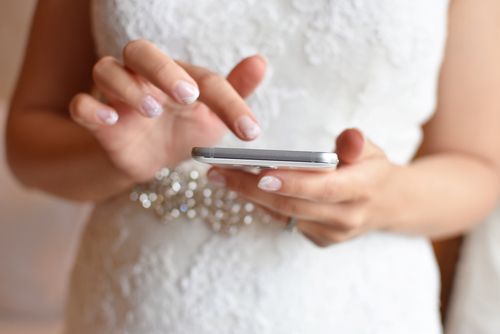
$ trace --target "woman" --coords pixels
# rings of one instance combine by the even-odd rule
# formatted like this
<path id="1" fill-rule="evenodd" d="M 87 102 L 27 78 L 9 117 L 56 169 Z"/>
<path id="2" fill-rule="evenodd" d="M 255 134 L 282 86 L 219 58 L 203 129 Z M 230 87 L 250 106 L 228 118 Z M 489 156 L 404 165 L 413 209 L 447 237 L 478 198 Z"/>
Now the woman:
<path id="1" fill-rule="evenodd" d="M 10 166 L 22 183 L 69 199 L 98 202 L 85 231 L 72 277 L 67 319 L 67 333 L 439 333 L 437 271 L 427 237 L 440 237 L 464 231 L 490 211 L 498 197 L 500 121 L 497 87 L 500 83 L 498 2 L 491 0 L 420 1 L 278 0 L 265 2 L 197 0 L 193 2 L 117 0 L 85 1 L 40 0 L 23 69 L 11 108 L 8 133 Z M 259 176 L 235 170 L 211 169 L 207 186 L 204 170 L 188 160 L 192 146 L 246 146 L 283 149 L 332 150 L 334 140 L 341 163 L 340 169 L 323 173 L 300 171 L 265 171 Z M 282 227 L 290 220 L 300 233 L 289 233 Z M 422 140 L 418 158 L 410 162 Z"/>

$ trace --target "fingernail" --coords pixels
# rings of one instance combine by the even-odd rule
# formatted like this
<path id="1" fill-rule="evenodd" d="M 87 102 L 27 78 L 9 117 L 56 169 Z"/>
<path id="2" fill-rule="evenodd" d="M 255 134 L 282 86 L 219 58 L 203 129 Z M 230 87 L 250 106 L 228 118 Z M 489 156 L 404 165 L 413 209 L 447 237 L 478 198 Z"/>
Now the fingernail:
<path id="1" fill-rule="evenodd" d="M 163 108 L 159 102 L 152 96 L 151 95 L 147 95 L 144 100 L 142 106 L 142 107 L 144 111 L 147 116 L 152 118 L 157 117 L 163 113 Z"/>
<path id="2" fill-rule="evenodd" d="M 97 109 L 96 114 L 99 119 L 99 120 L 108 125 L 112 125 L 116 124 L 119 118 L 118 114 L 114 111 L 109 109 Z"/>
<path id="3" fill-rule="evenodd" d="M 243 134 L 245 138 L 250 140 L 258 137 L 261 131 L 260 127 L 253 119 L 246 115 L 238 119 L 237 124 L 237 126 L 239 129 Z"/>
<path id="4" fill-rule="evenodd" d="M 200 94 L 199 89 L 194 85 L 186 81 L 182 80 L 178 81 L 174 88 L 174 93 L 177 99 L 181 102 L 185 104 L 191 104 L 195 102 L 198 98 Z"/>
<path id="5" fill-rule="evenodd" d="M 212 170 L 207 175 L 209 182 L 217 186 L 225 186 L 226 182 L 225 177 L 221 174 L 218 172 L 214 170 Z"/>
<path id="6" fill-rule="evenodd" d="M 282 184 L 281 180 L 276 177 L 272 176 L 264 176 L 259 180 L 258 187 L 263 190 L 268 191 L 276 191 L 280 189 L 282 185 Z"/>

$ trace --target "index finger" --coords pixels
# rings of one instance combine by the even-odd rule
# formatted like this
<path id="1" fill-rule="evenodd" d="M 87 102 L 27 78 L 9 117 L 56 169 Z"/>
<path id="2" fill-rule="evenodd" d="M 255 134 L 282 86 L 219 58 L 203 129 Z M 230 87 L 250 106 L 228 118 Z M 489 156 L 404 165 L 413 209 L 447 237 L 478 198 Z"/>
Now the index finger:
<path id="1" fill-rule="evenodd" d="M 204 68 L 182 62 L 178 62 L 196 81 L 200 88 L 201 94 L 199 100 L 206 104 L 213 112 L 217 114 L 230 130 L 243 140 L 252 140 L 258 137 L 261 131 L 256 119 L 247 104 L 241 96 L 225 78 Z"/>
<path id="2" fill-rule="evenodd" d="M 254 140 L 260 133 L 260 127 L 251 111 L 243 99 L 226 79 L 204 68 L 180 62 L 176 62 L 154 44 L 146 40 L 138 40 L 128 43 L 123 52 L 124 63 L 127 68 L 140 75 L 167 94 L 179 103 L 188 104 L 195 102 L 198 98 L 204 103 L 225 123 L 227 127 L 241 139 L 246 140 Z"/>
<path id="3" fill-rule="evenodd" d="M 347 173 L 341 170 L 327 171 L 329 172 L 313 171 L 277 170 L 279 171 L 268 171 L 262 172 L 259 180 L 258 187 L 265 191 L 278 193 L 282 195 L 322 202 L 336 203 L 346 201 L 359 199 L 363 194 L 363 181 L 354 173 Z"/>
<path id="4" fill-rule="evenodd" d="M 129 42 L 123 49 L 123 59 L 125 67 L 145 78 L 168 95 L 175 101 L 181 104 L 190 104 L 195 102 L 199 96 L 199 90 L 196 82 L 189 74 L 164 52 L 151 42 L 142 39 Z"/>

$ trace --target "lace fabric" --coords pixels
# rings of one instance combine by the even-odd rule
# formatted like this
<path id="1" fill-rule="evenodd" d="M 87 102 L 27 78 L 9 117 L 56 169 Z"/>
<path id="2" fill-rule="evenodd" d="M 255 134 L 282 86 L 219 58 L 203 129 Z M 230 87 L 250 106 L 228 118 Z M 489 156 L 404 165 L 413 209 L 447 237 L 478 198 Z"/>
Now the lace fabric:
<path id="1" fill-rule="evenodd" d="M 411 157 L 420 138 L 419 125 L 429 117 L 434 110 L 437 78 L 443 50 L 446 26 L 447 1 L 424 0 L 419 2 L 386 0 L 369 3 L 365 0 L 318 0 L 312 5 L 300 0 L 259 1 L 251 0 L 232 1 L 228 0 L 193 0 L 187 7 L 183 1 L 152 0 L 146 3 L 133 0 L 93 1 L 94 28 L 98 52 L 102 55 L 109 54 L 120 58 L 123 46 L 132 39 L 148 38 L 175 58 L 203 66 L 225 75 L 242 58 L 258 52 L 268 59 L 268 70 L 263 84 L 249 100 L 250 106 L 263 126 L 263 135 L 252 143 L 242 143 L 229 133 L 220 145 L 315 150 L 332 150 L 334 139 L 346 126 L 357 126 L 381 146 L 394 161 L 403 163 Z M 372 124 L 384 124 L 383 131 Z"/>
<path id="2" fill-rule="evenodd" d="M 385 233 L 373 233 L 327 249 L 318 249 L 301 235 L 286 233 L 276 224 L 252 224 L 232 237 L 217 234 L 196 218 L 182 217 L 161 225 L 153 213 L 136 205 L 125 194 L 96 207 L 84 234 L 73 274 L 68 304 L 67 329 L 69 333 L 364 333 L 440 333 L 437 273 L 431 249 L 426 240 Z M 345 128 L 355 126 L 383 148 L 392 161 L 405 164 L 417 149 L 421 137 L 420 126 L 434 111 L 437 80 L 446 36 L 447 0 L 441 0 L 319 0 L 315 1 L 297 0 L 193 0 L 188 3 L 178 0 L 94 0 L 92 11 L 94 32 L 98 54 L 120 56 L 123 47 L 130 39 L 149 38 L 173 57 L 204 66 L 225 75 L 241 58 L 259 52 L 267 58 L 269 65 L 265 80 L 248 102 L 264 128 L 261 137 L 253 143 L 239 142 L 229 133 L 219 146 L 315 150 L 332 150 L 335 137 Z"/>

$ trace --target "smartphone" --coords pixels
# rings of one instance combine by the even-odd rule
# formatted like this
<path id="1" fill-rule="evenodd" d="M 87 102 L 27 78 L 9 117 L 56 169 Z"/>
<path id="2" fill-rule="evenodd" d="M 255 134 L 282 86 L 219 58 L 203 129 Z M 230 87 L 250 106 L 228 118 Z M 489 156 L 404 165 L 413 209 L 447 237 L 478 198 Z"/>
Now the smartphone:
<path id="1" fill-rule="evenodd" d="M 336 168 L 339 162 L 337 155 L 331 152 L 296 151 L 282 150 L 252 149 L 241 148 L 202 147 L 194 147 L 192 150 L 192 158 L 200 162 L 226 167 L 231 167 L 255 169 L 271 168 L 274 169 L 282 168 L 297 169 L 327 169 Z"/>

